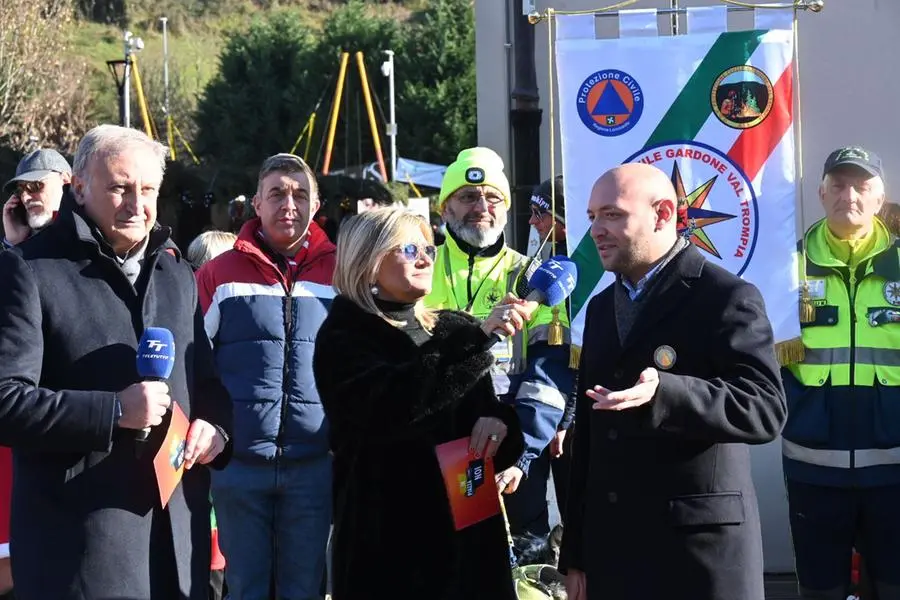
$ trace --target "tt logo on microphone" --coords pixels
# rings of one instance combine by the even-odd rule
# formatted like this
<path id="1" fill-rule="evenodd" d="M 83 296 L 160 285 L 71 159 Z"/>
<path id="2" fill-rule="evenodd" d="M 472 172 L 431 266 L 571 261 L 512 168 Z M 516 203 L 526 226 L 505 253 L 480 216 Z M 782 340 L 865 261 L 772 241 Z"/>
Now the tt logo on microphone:
<path id="1" fill-rule="evenodd" d="M 148 340 L 147 344 L 150 350 L 156 352 L 161 352 L 168 345 L 158 340 Z"/>

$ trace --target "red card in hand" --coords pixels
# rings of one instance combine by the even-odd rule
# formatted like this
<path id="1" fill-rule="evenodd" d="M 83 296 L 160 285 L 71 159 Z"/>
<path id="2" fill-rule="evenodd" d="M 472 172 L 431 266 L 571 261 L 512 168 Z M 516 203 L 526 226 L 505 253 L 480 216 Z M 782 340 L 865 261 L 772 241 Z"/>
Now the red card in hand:
<path id="1" fill-rule="evenodd" d="M 469 450 L 470 437 L 466 437 L 436 446 L 436 453 L 442 472 L 456 529 L 460 530 L 491 517 L 500 514 L 499 496 L 494 479 L 494 466 L 492 460 L 481 458 L 477 460 Z"/>
<path id="2" fill-rule="evenodd" d="M 172 402 L 172 416 L 167 433 L 162 445 L 154 458 L 154 465 L 162 507 L 166 506 L 174 491 L 180 482 L 184 471 L 184 457 L 189 423 L 188 419 L 178 404 Z"/>

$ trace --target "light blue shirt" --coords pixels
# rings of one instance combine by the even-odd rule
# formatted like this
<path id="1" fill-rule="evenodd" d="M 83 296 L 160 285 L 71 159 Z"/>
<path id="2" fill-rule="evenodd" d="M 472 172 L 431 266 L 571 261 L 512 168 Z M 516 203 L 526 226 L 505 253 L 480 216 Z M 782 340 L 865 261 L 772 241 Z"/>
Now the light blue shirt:
<path id="1" fill-rule="evenodd" d="M 665 265 L 667 261 L 662 261 L 655 266 L 647 273 L 633 286 L 625 277 L 621 277 L 621 281 L 623 285 L 628 293 L 630 299 L 634 301 L 641 295 L 650 279 Z"/>

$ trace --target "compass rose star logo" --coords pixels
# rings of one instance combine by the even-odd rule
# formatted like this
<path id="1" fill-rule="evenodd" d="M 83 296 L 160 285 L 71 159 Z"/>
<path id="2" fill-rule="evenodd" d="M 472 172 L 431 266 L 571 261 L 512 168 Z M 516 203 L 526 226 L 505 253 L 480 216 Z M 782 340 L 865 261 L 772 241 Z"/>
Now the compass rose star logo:
<path id="1" fill-rule="evenodd" d="M 709 226 L 735 218 L 736 216 L 703 208 L 716 180 L 716 175 L 689 193 L 686 192 L 683 180 L 676 160 L 673 164 L 671 179 L 678 199 L 678 233 L 696 246 L 717 258 L 721 258 L 720 254 L 704 229 Z"/>

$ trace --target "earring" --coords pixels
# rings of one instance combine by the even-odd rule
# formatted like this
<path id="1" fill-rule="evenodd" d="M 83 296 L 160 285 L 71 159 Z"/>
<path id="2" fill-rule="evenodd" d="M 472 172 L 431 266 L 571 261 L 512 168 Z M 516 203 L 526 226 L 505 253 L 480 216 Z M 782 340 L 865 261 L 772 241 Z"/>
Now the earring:
<path id="1" fill-rule="evenodd" d="M 371 293 L 373 296 L 377 296 L 379 291 L 377 284 L 372 284 L 372 286 L 370 289 Z"/>

